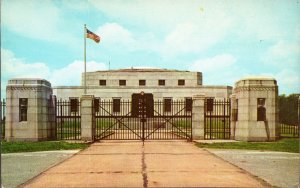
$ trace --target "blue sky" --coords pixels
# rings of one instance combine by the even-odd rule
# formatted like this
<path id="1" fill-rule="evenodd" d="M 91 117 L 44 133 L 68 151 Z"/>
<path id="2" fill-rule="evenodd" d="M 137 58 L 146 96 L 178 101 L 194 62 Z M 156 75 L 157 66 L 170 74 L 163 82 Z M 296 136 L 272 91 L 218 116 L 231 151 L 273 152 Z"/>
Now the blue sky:
<path id="1" fill-rule="evenodd" d="M 268 0 L 250 1 L 226 1 L 158 0 L 132 1 L 104 0 L 57 0 L 49 1 L 29 0 L 25 1 L 1 0 L 1 28 L 2 96 L 4 95 L 7 80 L 14 77 L 33 77 L 44 78 L 51 81 L 52 85 L 80 85 L 80 75 L 83 70 L 83 24 L 87 24 L 88 29 L 99 35 L 102 39 L 99 44 L 87 38 L 87 66 L 89 71 L 103 70 L 108 68 L 115 69 L 133 67 L 153 67 L 195 71 L 199 71 L 203 73 L 205 85 L 234 85 L 235 81 L 249 75 L 264 75 L 276 78 L 279 85 L 279 93 L 300 93 L 300 0 L 272 1 Z"/>

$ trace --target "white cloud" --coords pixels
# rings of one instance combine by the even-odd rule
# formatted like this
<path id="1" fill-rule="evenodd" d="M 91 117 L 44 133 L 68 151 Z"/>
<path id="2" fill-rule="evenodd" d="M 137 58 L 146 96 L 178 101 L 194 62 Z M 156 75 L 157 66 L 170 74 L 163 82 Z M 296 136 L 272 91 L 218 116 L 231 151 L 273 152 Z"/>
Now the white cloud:
<path id="1" fill-rule="evenodd" d="M 191 66 L 190 71 L 198 71 L 203 73 L 203 80 L 204 85 L 210 84 L 217 85 L 215 84 L 224 85 L 233 85 L 242 75 L 240 74 L 241 70 L 236 66 L 236 59 L 233 55 L 229 54 L 220 54 L 213 57 L 196 60 Z"/>
<path id="2" fill-rule="evenodd" d="M 82 61 L 76 60 L 70 64 L 67 65 L 67 66 L 60 69 L 54 70 L 49 79 L 52 84 L 57 86 L 60 85 L 73 86 L 80 85 L 81 77 L 82 72 L 84 72 L 84 64 Z M 105 64 L 104 63 L 100 63 L 93 61 L 89 61 L 91 62 L 87 62 L 87 71 L 92 71 L 103 70 L 107 69 Z"/>
<path id="3" fill-rule="evenodd" d="M 284 69 L 282 69 L 275 73 L 272 73 L 268 72 L 260 74 L 260 75 L 265 76 L 269 76 L 276 79 L 277 80 L 277 84 L 279 87 L 279 94 L 285 94 L 300 93 L 300 87 L 299 82 L 300 84 L 300 79 L 299 70 L 297 73 L 297 70 L 293 70 L 286 68 Z"/>
<path id="4" fill-rule="evenodd" d="M 262 61 L 267 64 L 270 65 L 274 66 L 274 65 L 280 68 L 290 67 L 291 68 L 300 68 L 299 62 L 300 58 L 300 47 L 299 42 L 295 41 L 286 41 L 280 40 L 282 41 L 279 41 L 274 45 L 268 48 L 268 49 L 262 58 Z"/>
<path id="5" fill-rule="evenodd" d="M 9 50 L 8 50 L 1 48 L 1 60 L 3 68 L 3 72 L 2 77 L 5 79 L 16 77 L 28 78 L 31 77 L 40 78 L 44 78 L 49 76 L 50 72 L 49 68 L 43 63 L 34 63 L 30 64 L 24 63 L 25 59 L 16 58 L 14 54 L 14 53 Z"/>
<path id="6" fill-rule="evenodd" d="M 300 81 L 299 68 L 298 70 L 284 69 L 279 72 L 280 73 L 275 74 L 275 78 L 277 79 L 279 87 L 279 92 L 282 93 L 300 93 L 300 84 L 299 86 Z"/>
<path id="7" fill-rule="evenodd" d="M 194 62 L 191 67 L 191 70 L 196 70 L 206 72 L 214 72 L 219 73 L 216 71 L 220 70 L 223 70 L 224 68 L 228 68 L 233 66 L 236 62 L 236 58 L 233 55 L 229 54 L 221 54 L 210 58 L 200 59 Z"/>
<path id="8" fill-rule="evenodd" d="M 65 32 L 65 25 L 61 13 L 61 9 L 55 5 L 54 1 L 43 0 L 45 1 L 32 0 L 24 2 L 25 1 L 17 1 L 13 0 L 11 1 L 3 1 L 1 10 L 2 22 L 3 26 L 7 27 L 12 31 L 17 33 L 20 35 L 31 38 L 36 39 L 52 42 L 57 42 L 67 44 L 71 46 L 77 42 L 76 38 L 71 35 L 70 32 Z"/>
<path id="9" fill-rule="evenodd" d="M 102 39 L 101 42 L 103 45 L 107 45 L 110 47 L 119 48 L 123 50 L 124 50 L 124 47 L 128 49 L 126 50 L 132 50 L 136 48 L 137 46 L 137 42 L 133 37 L 132 33 L 128 30 L 120 25 L 116 23 L 106 23 L 98 28 L 96 32 L 97 34 L 101 36 Z"/>
<path id="10" fill-rule="evenodd" d="M 13 52 L 9 50 L 1 48 L 1 61 L 3 69 L 2 70 L 1 84 L 2 84 L 1 92 L 2 96 L 4 96 L 6 88 L 7 81 L 12 78 L 41 78 L 46 79 L 50 81 L 52 85 L 80 85 L 81 74 L 84 70 L 84 62 L 76 60 L 65 67 L 58 69 L 51 70 L 46 64 L 41 62 L 37 63 L 25 63 L 27 59 L 22 59 L 15 56 Z M 87 71 L 93 71 L 102 70 L 106 69 L 106 65 L 103 63 L 93 61 L 89 61 L 87 64 Z"/>

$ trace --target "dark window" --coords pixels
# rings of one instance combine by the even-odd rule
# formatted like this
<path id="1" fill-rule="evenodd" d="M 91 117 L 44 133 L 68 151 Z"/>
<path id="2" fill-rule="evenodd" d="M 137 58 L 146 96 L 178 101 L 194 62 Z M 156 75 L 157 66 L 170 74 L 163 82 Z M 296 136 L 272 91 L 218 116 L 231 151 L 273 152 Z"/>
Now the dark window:
<path id="1" fill-rule="evenodd" d="M 180 86 L 185 85 L 185 80 L 178 80 L 178 85 Z"/>
<path id="2" fill-rule="evenodd" d="M 79 110 L 78 99 L 77 98 L 73 98 L 73 100 L 71 97 L 70 102 L 71 108 L 71 112 L 78 112 L 79 111 L 78 108 Z"/>
<path id="3" fill-rule="evenodd" d="M 126 86 L 126 80 L 119 80 L 119 86 Z"/>
<path id="4" fill-rule="evenodd" d="M 113 112 L 120 112 L 120 101 L 122 100 L 118 99 L 113 99 Z"/>
<path id="5" fill-rule="evenodd" d="M 158 80 L 158 85 L 160 86 L 164 86 L 165 84 L 165 80 Z"/>
<path id="6" fill-rule="evenodd" d="M 213 111 L 214 99 L 213 98 L 209 98 L 207 99 L 206 100 L 207 106 L 206 107 L 206 111 L 212 112 Z"/>
<path id="7" fill-rule="evenodd" d="M 154 113 L 154 105 L 153 94 L 149 93 L 145 93 L 143 97 L 140 93 L 134 93 L 136 94 L 132 94 L 131 112 L 131 114 L 133 117 L 137 117 L 142 114 L 140 114 L 140 106 L 143 105 L 144 105 L 144 111 L 146 111 L 146 117 L 153 117 Z M 143 98 L 144 102 L 145 103 L 141 103 Z"/>
<path id="8" fill-rule="evenodd" d="M 169 99 L 164 99 L 164 112 L 171 112 L 171 109 L 172 99 L 168 98 Z"/>
<path id="9" fill-rule="evenodd" d="M 99 83 L 100 86 L 106 86 L 106 80 L 100 80 Z"/>
<path id="10" fill-rule="evenodd" d="M 192 111 L 192 102 L 193 104 L 192 98 L 186 98 L 185 101 L 185 107 L 186 111 L 190 111 L 188 112 Z"/>
<path id="11" fill-rule="evenodd" d="M 99 98 L 95 98 L 94 101 L 94 106 L 95 112 L 99 112 L 100 103 L 100 99 Z"/>
<path id="12" fill-rule="evenodd" d="M 238 99 L 236 99 L 236 108 L 233 109 L 233 114 L 232 119 L 233 117 L 232 121 L 238 121 Z"/>
<path id="13" fill-rule="evenodd" d="M 19 121 L 27 121 L 27 117 L 28 103 L 28 99 L 26 98 L 20 98 L 19 101 Z"/>
<path id="14" fill-rule="evenodd" d="M 146 84 L 146 80 L 139 80 L 139 85 L 141 86 L 145 86 Z"/>
<path id="15" fill-rule="evenodd" d="M 257 121 L 265 121 L 266 119 L 266 113 L 265 102 L 265 98 L 258 98 L 257 101 Z"/>

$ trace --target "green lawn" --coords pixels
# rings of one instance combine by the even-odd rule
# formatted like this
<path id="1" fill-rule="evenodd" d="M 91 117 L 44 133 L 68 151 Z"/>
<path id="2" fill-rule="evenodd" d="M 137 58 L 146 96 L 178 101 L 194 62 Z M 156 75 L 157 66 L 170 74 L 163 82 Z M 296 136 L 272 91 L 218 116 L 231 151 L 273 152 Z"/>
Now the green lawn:
<path id="1" fill-rule="evenodd" d="M 211 144 L 201 143 L 196 143 L 196 147 L 197 146 L 201 148 L 208 148 L 227 149 L 237 149 L 254 150 L 273 151 L 279 151 L 286 152 L 299 153 L 299 138 L 286 138 L 280 140 L 276 142 L 242 142 L 222 143 L 215 143 Z"/>
<path id="2" fill-rule="evenodd" d="M 58 150 L 62 150 L 79 149 L 83 149 L 89 146 L 87 145 L 89 144 L 81 143 L 70 143 L 63 141 L 53 141 L 33 142 L 9 142 L 3 141 L 2 143 L 1 141 L 2 147 L 2 153 L 7 153 L 26 152 L 43 151 Z"/>

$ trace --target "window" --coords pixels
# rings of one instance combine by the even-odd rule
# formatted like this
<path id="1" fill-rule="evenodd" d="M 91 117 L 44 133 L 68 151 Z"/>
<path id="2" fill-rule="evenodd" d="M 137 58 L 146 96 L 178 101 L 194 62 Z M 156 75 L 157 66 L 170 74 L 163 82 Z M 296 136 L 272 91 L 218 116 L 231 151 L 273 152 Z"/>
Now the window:
<path id="1" fill-rule="evenodd" d="M 171 112 L 171 108 L 172 100 L 171 98 L 165 98 L 164 101 L 164 112 Z"/>
<path id="2" fill-rule="evenodd" d="M 214 101 L 214 99 L 212 98 L 207 98 L 206 101 L 206 111 L 211 112 L 213 111 Z"/>
<path id="3" fill-rule="evenodd" d="M 19 119 L 20 123 L 22 121 L 27 121 L 27 117 L 28 103 L 28 99 L 26 98 L 20 98 L 19 101 Z"/>
<path id="4" fill-rule="evenodd" d="M 120 112 L 120 99 L 113 99 L 113 112 Z"/>
<path id="5" fill-rule="evenodd" d="M 165 80 L 158 80 L 158 85 L 160 86 L 164 86 L 165 84 Z"/>
<path id="6" fill-rule="evenodd" d="M 185 85 L 185 80 L 178 80 L 178 85 L 181 86 Z"/>
<path id="7" fill-rule="evenodd" d="M 145 86 L 146 84 L 146 80 L 139 80 L 139 85 L 141 86 Z"/>
<path id="8" fill-rule="evenodd" d="M 106 80 L 99 80 L 99 85 L 102 86 L 106 86 Z"/>
<path id="9" fill-rule="evenodd" d="M 94 98 L 94 106 L 95 112 L 99 112 L 100 102 L 100 98 Z"/>
<path id="10" fill-rule="evenodd" d="M 265 121 L 266 119 L 266 113 L 265 102 L 265 98 L 258 98 L 257 101 L 257 121 Z"/>
<path id="11" fill-rule="evenodd" d="M 232 121 L 238 121 L 238 99 L 236 99 L 236 105 L 234 109 L 233 107 L 233 112 Z"/>
<path id="12" fill-rule="evenodd" d="M 78 99 L 76 98 L 70 98 L 70 100 L 71 112 L 78 112 L 79 110 Z"/>
<path id="13" fill-rule="evenodd" d="M 185 109 L 187 112 L 191 112 L 192 110 L 192 102 L 193 104 L 192 98 L 185 98 Z"/>
<path id="14" fill-rule="evenodd" d="M 119 86 L 126 86 L 126 80 L 119 80 Z"/>

